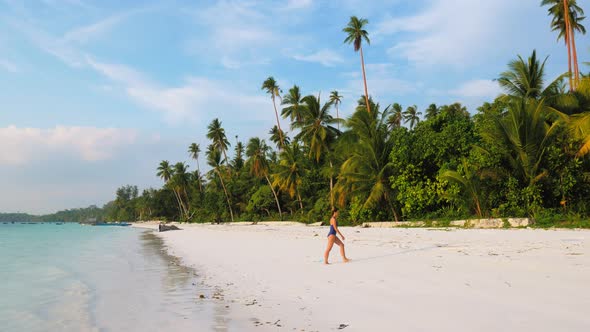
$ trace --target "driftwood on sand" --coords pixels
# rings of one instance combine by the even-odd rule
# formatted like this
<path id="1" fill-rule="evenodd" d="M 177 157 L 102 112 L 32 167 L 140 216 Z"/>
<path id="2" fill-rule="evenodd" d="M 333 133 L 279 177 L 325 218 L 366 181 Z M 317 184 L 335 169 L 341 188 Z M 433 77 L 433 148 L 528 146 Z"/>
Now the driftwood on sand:
<path id="1" fill-rule="evenodd" d="M 158 226 L 158 231 L 161 232 L 173 230 L 179 230 L 181 229 L 174 225 L 170 225 L 160 224 Z"/>

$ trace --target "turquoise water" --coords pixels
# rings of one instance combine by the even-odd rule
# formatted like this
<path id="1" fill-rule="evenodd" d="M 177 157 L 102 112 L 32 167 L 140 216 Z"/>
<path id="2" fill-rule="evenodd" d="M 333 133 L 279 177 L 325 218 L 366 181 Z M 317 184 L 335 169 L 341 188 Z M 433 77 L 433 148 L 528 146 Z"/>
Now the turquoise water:
<path id="1" fill-rule="evenodd" d="M 198 281 L 195 271 L 181 266 L 174 258 L 167 255 L 160 240 L 149 231 L 125 227 L 96 227 L 73 224 L 10 224 L 0 224 L 0 330 L 5 331 L 219 331 L 225 331 L 223 309 L 199 299 L 200 294 L 207 291 Z"/>

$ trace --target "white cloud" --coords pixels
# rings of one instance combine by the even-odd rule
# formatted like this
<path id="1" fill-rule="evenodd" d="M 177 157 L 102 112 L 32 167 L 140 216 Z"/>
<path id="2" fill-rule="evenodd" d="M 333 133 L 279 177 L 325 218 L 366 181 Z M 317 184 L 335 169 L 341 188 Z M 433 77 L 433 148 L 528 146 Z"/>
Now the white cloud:
<path id="1" fill-rule="evenodd" d="M 497 82 L 489 80 L 472 80 L 462 84 L 456 89 L 450 91 L 451 94 L 462 97 L 469 98 L 495 98 L 502 92 Z"/>
<path id="2" fill-rule="evenodd" d="M 311 7 L 313 4 L 313 0 L 289 0 L 285 8 L 285 9 L 290 10 L 303 9 Z"/>
<path id="3" fill-rule="evenodd" d="M 86 161 L 96 161 L 109 159 L 123 146 L 132 144 L 136 141 L 137 134 L 134 130 L 109 128 L 56 126 L 55 128 L 44 129 L 40 128 L 20 128 L 12 125 L 0 129 L 0 164 L 19 165 L 34 160 L 44 159 L 56 153 L 64 155 L 72 154 L 77 158 Z"/>
<path id="4" fill-rule="evenodd" d="M 111 80 L 120 84 L 127 95 L 138 104 L 146 108 L 162 112 L 169 121 L 174 122 L 185 120 L 194 120 L 198 121 L 211 118 L 214 111 L 220 114 L 232 114 L 233 120 L 240 119 L 254 120 L 267 118 L 267 111 L 272 107 L 267 98 L 261 94 L 251 95 L 237 92 L 239 88 L 232 87 L 232 83 L 215 81 L 206 78 L 188 77 L 183 85 L 175 87 L 165 87 L 153 82 L 137 71 L 122 65 L 101 63 L 88 57 L 88 64 L 94 69 Z"/>
<path id="5" fill-rule="evenodd" d="M 92 24 L 76 28 L 71 30 L 67 32 L 63 35 L 62 42 L 66 43 L 70 42 L 85 43 L 98 36 L 102 35 L 111 29 L 125 18 L 128 14 L 116 14 L 99 21 Z"/>
<path id="6" fill-rule="evenodd" d="M 312 62 L 319 63 L 327 67 L 331 67 L 344 62 L 343 58 L 335 52 L 327 49 L 324 49 L 308 55 L 294 55 L 293 58 L 300 61 Z"/>
<path id="7" fill-rule="evenodd" d="M 240 65 L 242 61 L 252 61 L 244 59 L 251 55 L 250 52 L 273 43 L 280 41 L 279 35 L 272 29 L 267 26 L 268 18 L 257 8 L 255 4 L 247 1 L 218 1 L 215 5 L 205 8 L 200 8 L 192 13 L 195 19 L 195 23 L 207 31 L 205 37 L 201 34 L 195 39 L 188 42 L 189 52 L 197 54 L 218 54 L 220 59 L 232 59 L 231 68 Z"/>
<path id="8" fill-rule="evenodd" d="M 387 50 L 391 56 L 404 58 L 417 65 L 452 65 L 458 67 L 462 67 L 473 64 L 484 51 L 490 54 L 505 46 L 508 39 L 514 42 L 515 38 L 510 38 L 516 33 L 520 33 L 511 23 L 516 13 L 525 16 L 525 11 L 520 9 L 531 5 L 525 1 L 497 0 L 474 1 L 470 0 L 432 0 L 424 11 L 412 16 L 388 18 L 377 25 L 376 35 L 380 38 L 390 35 L 403 33 L 396 43 Z M 490 46 L 485 48 L 475 46 L 483 44 Z"/>

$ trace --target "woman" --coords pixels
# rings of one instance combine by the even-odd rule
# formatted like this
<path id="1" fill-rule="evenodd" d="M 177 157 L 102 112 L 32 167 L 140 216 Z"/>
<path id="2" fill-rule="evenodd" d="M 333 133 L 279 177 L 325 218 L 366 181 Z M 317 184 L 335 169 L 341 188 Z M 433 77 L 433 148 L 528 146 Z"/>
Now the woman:
<path id="1" fill-rule="evenodd" d="M 343 241 L 346 239 L 339 230 L 337 224 L 337 218 L 339 214 L 338 209 L 334 208 L 332 212 L 332 216 L 330 220 L 330 229 L 328 235 L 328 243 L 327 248 L 324 255 L 324 263 L 329 264 L 328 260 L 329 254 L 335 242 L 340 248 L 340 252 L 344 262 L 348 262 L 350 260 L 346 258 L 344 245 Z M 341 240 L 335 235 L 337 234 L 343 239 Z"/>

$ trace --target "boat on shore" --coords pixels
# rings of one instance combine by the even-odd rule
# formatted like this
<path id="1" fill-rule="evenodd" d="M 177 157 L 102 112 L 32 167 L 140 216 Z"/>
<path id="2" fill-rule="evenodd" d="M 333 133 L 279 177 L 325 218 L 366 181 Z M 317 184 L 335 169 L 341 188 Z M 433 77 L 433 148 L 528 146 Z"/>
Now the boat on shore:
<path id="1" fill-rule="evenodd" d="M 95 226 L 130 226 L 131 224 L 132 223 L 122 222 L 107 222 L 89 221 L 86 221 L 78 223 L 82 225 Z"/>

